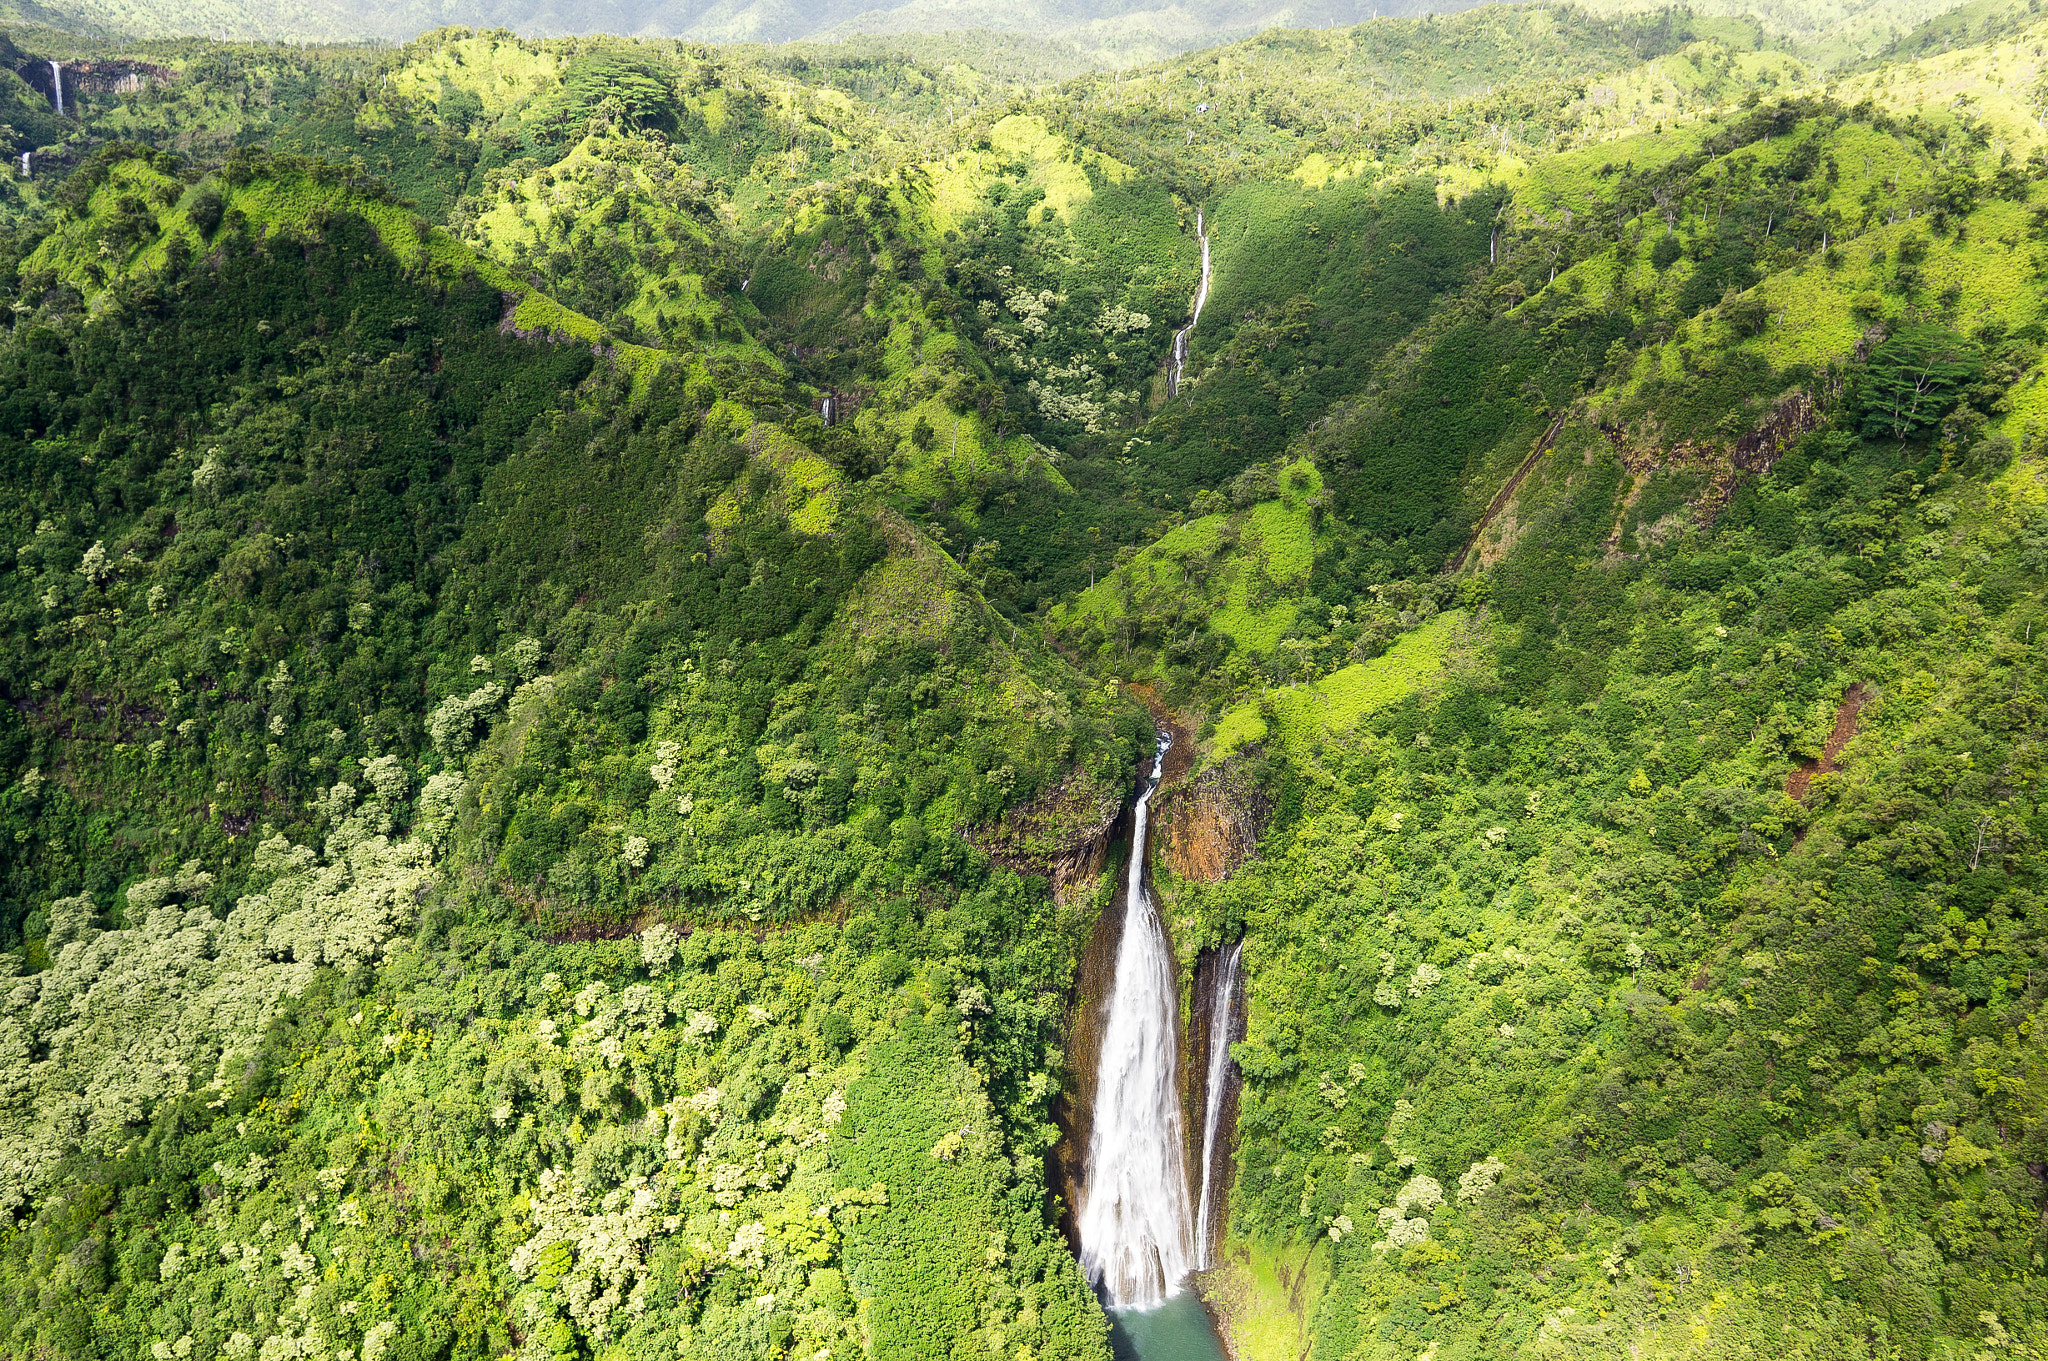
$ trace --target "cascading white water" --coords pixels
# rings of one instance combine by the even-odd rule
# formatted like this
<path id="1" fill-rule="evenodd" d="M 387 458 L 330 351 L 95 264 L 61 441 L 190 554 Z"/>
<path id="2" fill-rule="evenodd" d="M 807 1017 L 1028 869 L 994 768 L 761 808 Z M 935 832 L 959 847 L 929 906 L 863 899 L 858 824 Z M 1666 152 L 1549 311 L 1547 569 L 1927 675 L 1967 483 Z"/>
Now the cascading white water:
<path id="1" fill-rule="evenodd" d="M 1169 396 L 1177 395 L 1183 379 L 1191 335 L 1197 324 L 1209 290 L 1211 273 L 1209 240 L 1206 235 L 1203 211 L 1197 210 L 1197 232 L 1201 255 L 1201 274 L 1189 324 L 1176 332 L 1173 343 L 1171 368 L 1169 375 Z"/>
<path id="2" fill-rule="evenodd" d="M 60 63 L 53 58 L 49 62 L 53 80 L 53 96 L 55 112 L 58 116 L 62 117 L 64 113 L 62 82 L 62 68 Z"/>
<path id="3" fill-rule="evenodd" d="M 1189 1209 L 1182 1120 L 1176 1071 L 1178 1041 L 1176 969 L 1159 918 L 1144 888 L 1143 873 L 1148 837 L 1148 804 L 1160 778 L 1170 738 L 1161 733 L 1151 777 L 1136 805 L 1122 936 L 1100 1054 L 1084 1194 L 1078 1222 L 1082 1263 L 1090 1279 L 1116 1309 L 1151 1310 L 1176 1293 L 1193 1264 L 1194 1234 Z"/>
<path id="4" fill-rule="evenodd" d="M 1202 1166 L 1201 1187 L 1195 1224 L 1198 1270 L 1212 1266 L 1210 1223 L 1211 1189 L 1223 1096 L 1230 1064 L 1229 1047 L 1233 1005 L 1244 943 L 1241 939 L 1226 956 L 1217 989 L 1209 1027 L 1209 1053 L 1203 1138 L 1201 1146 Z"/>

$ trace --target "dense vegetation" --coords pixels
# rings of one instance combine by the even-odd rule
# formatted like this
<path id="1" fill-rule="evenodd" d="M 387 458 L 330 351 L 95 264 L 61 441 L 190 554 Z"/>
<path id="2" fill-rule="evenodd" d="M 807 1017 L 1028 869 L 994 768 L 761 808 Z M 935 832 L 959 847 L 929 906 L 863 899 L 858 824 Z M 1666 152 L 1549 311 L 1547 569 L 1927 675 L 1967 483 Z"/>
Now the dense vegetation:
<path id="1" fill-rule="evenodd" d="M 1221 933 L 1242 922 L 1266 988 L 1254 1003 L 1237 1211 L 1240 1233 L 1326 1231 L 1328 1287 L 1313 1321 L 1318 1350 L 1486 1355 L 1546 1346 L 1605 1351 L 1622 1335 L 1681 1351 L 1703 1300 L 1729 1292 L 1713 1326 L 1720 1348 L 1761 1345 L 1786 1327 L 1874 1337 L 1901 1356 L 1937 1353 L 1931 1321 L 1963 1310 L 2027 1337 L 2038 1329 L 2039 1000 L 2040 880 L 2024 849 L 2039 835 L 2040 622 L 2040 492 L 2009 477 L 1986 496 L 1924 454 L 1829 433 L 1810 439 L 1704 533 L 1617 570 L 1600 563 L 1622 471 L 1604 454 L 1531 488 L 1532 534 L 1499 562 L 1486 614 L 1454 618 L 1441 678 L 1421 694 L 1381 703 L 1340 739 L 1294 717 L 1285 746 L 1300 811 L 1281 852 L 1223 887 L 1189 891 L 1189 911 Z M 1843 703 L 1862 708 L 1842 772 L 1791 780 L 1819 758 Z M 1868 522 L 1851 546 L 1834 526 Z"/>
<path id="2" fill-rule="evenodd" d="M 2048 1348 L 2043 753 L 2048 170 L 2035 14 L 1975 4 L 1824 80 L 1812 74 L 1918 12 L 1843 7 L 1827 40 L 1785 18 L 1513 8 L 1261 37 L 1147 67 L 1094 73 L 1055 45 L 963 36 L 756 48 L 445 30 L 388 50 L 84 39 L 24 29 L 0 53 L 8 148 L 34 165 L 0 184 L 0 526 L 0 1356 L 1076 1357 L 1109 1353 L 1048 1186 L 1082 955 L 1115 886 L 1114 821 L 1158 720 L 1196 735 L 1194 789 L 1257 850 L 1244 863 L 1155 865 L 1180 958 L 1244 937 L 1249 1024 L 1223 1265 L 1201 1280 L 1240 1358 L 1611 1355 L 2033 1356 Z M 1199 219 L 1214 277 L 1177 389 L 1167 367 L 1200 275 Z M 61 119 L 34 83 L 52 55 L 84 71 Z"/>

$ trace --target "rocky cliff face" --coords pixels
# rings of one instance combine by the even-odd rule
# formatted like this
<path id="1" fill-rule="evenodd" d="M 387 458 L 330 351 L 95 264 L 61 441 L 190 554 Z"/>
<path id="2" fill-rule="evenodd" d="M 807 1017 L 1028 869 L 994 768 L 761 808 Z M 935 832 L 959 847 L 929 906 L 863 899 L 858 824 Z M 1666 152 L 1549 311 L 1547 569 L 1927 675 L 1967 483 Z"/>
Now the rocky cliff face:
<path id="1" fill-rule="evenodd" d="M 73 101 L 82 96 L 135 93 L 152 84 L 168 84 L 176 79 L 176 73 L 168 68 L 141 61 L 110 59 L 106 60 L 62 63 L 66 111 L 71 112 Z M 10 45 L 0 52 L 0 64 L 11 70 L 46 101 L 54 102 L 56 77 L 47 58 L 22 53 Z"/>
<path id="2" fill-rule="evenodd" d="M 1226 1047 L 1244 1038 L 1246 1027 L 1245 989 L 1241 984 L 1230 991 L 1228 1010 L 1218 1008 L 1218 994 L 1224 983 L 1230 947 L 1202 950 L 1197 954 L 1189 987 L 1190 1004 L 1183 1019 L 1184 1033 L 1180 1071 L 1188 1137 L 1188 1159 L 1192 1202 L 1201 1205 L 1200 1188 L 1205 1171 L 1212 1181 L 1212 1203 L 1217 1207 L 1206 1222 L 1197 1222 L 1197 1233 L 1206 1237 L 1211 1251 L 1219 1249 L 1234 1172 L 1235 1134 L 1242 1080 L 1233 1065 L 1224 1067 L 1217 1124 L 1218 1136 L 1214 1148 L 1204 1148 L 1212 1049 L 1217 1043 Z"/>
<path id="3" fill-rule="evenodd" d="M 1198 883 L 1212 883 L 1227 877 L 1255 853 L 1257 841 L 1271 815 L 1267 796 L 1233 763 L 1226 763 L 1164 789 L 1155 801 L 1157 854 L 1174 877 Z"/>
<path id="4" fill-rule="evenodd" d="M 1152 807 L 1151 869 L 1164 869 L 1177 879 L 1206 883 L 1224 879 L 1251 857 L 1270 816 L 1269 800 L 1239 766 L 1229 763 L 1195 775 L 1192 734 L 1172 716 L 1155 711 L 1155 720 L 1175 736 Z M 1124 914 L 1124 889 L 1121 874 L 1093 929 L 1078 970 L 1067 1040 L 1068 1080 L 1053 1116 L 1063 1135 L 1048 1156 L 1048 1182 L 1062 1201 L 1058 1217 L 1071 1242 L 1075 1240 L 1073 1214 L 1083 1192 L 1104 1009 L 1113 989 Z M 1196 960 L 1182 1025 L 1183 1037 L 1177 1076 L 1182 1090 L 1191 1204 L 1199 1187 L 1203 1156 L 1200 1142 L 1206 1099 L 1206 1065 L 1221 959 L 1218 951 L 1204 950 Z M 1065 849 L 1056 856 L 1017 864 L 1028 872 L 1047 873 L 1056 865 L 1055 893 L 1085 892 L 1107 866 L 1124 863 L 1131 828 L 1128 807 L 1118 802 L 1099 820 L 1076 824 L 1047 842 Z M 1027 808 L 1022 834 L 1012 832 L 1013 844 L 1025 843 L 1030 828 L 1053 832 L 1052 810 L 1061 805 Z M 1224 1041 L 1241 1036 L 1244 999 L 1240 988 L 1227 1023 L 1239 1028 Z M 1226 1093 L 1223 1129 L 1235 1129 L 1236 1091 Z M 1214 1154 L 1227 1180 L 1230 1140 L 1224 1140 Z M 992 837 L 978 841 L 1000 860 L 1005 856 Z"/>
<path id="5" fill-rule="evenodd" d="M 1057 1216 L 1062 1232 L 1078 1251 L 1079 1239 L 1075 1219 L 1085 1184 L 1085 1159 L 1092 1126 L 1099 1057 L 1108 1001 L 1114 989 L 1117 956 L 1121 944 L 1126 892 L 1120 875 L 1115 890 L 1098 916 L 1077 970 L 1065 1048 L 1069 1065 L 1065 1084 L 1052 1113 L 1062 1136 L 1048 1153 L 1048 1185 L 1061 1201 Z M 1096 874 L 1116 849 L 1120 863 L 1127 852 L 1130 824 L 1127 811 L 1119 808 L 1099 839 Z"/>
<path id="6" fill-rule="evenodd" d="M 1008 811 L 994 826 L 963 829 L 962 835 L 998 863 L 1019 873 L 1044 876 L 1051 882 L 1056 901 L 1063 905 L 1089 890 L 1108 864 L 1111 844 L 1124 810 L 1124 794 L 1077 770 L 1058 786 L 1025 805 Z"/>

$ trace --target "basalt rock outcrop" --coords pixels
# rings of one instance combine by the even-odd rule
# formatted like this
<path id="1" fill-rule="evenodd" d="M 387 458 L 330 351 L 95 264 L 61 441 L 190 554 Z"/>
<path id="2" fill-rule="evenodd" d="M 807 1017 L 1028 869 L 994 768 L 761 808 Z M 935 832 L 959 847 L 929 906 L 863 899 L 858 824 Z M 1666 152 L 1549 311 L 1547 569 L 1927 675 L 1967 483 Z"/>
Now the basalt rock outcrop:
<path id="1" fill-rule="evenodd" d="M 1216 882 L 1228 877 L 1255 853 L 1258 840 L 1270 818 L 1270 800 L 1237 764 L 1227 762 L 1164 789 L 1158 796 L 1154 837 L 1157 854 L 1175 878 L 1198 883 Z"/>
<path id="2" fill-rule="evenodd" d="M 1056 901 L 1063 905 L 1088 889 L 1108 865 L 1113 835 L 1126 808 L 1121 792 L 1077 769 L 1059 785 L 1026 804 L 1008 811 L 993 825 L 962 829 L 966 839 L 1001 865 L 1022 874 L 1043 876 L 1050 881 Z"/>
<path id="3" fill-rule="evenodd" d="M 168 68 L 148 62 L 118 59 L 105 60 L 62 63 L 63 98 L 67 113 L 71 110 L 73 101 L 80 97 L 135 93 L 152 84 L 169 84 L 177 74 Z M 24 53 L 11 48 L 0 54 L 0 65 L 5 65 L 47 101 L 56 102 L 56 74 L 48 59 Z"/>

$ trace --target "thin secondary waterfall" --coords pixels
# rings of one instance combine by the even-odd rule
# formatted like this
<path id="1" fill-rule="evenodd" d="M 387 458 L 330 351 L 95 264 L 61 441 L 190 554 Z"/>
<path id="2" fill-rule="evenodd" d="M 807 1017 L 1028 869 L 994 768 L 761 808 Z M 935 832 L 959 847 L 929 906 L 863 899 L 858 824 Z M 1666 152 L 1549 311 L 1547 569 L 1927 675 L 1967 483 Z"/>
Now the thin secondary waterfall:
<path id="1" fill-rule="evenodd" d="M 1195 1224 L 1198 1252 L 1197 1269 L 1208 1269 L 1212 1264 L 1211 1193 L 1224 1091 L 1231 1063 L 1229 1051 L 1234 995 L 1238 980 L 1244 943 L 1241 939 L 1225 957 L 1222 976 L 1218 984 L 1208 1030 L 1210 1048 L 1206 1085 L 1206 1106 L 1201 1150 L 1202 1162 L 1201 1187 Z"/>
<path id="2" fill-rule="evenodd" d="M 1171 368 L 1169 375 L 1169 396 L 1177 395 L 1183 379 L 1191 335 L 1197 324 L 1209 290 L 1211 273 L 1209 240 L 1206 235 L 1203 211 L 1198 209 L 1197 232 L 1201 255 L 1201 274 L 1189 324 L 1176 332 L 1173 343 Z"/>
<path id="3" fill-rule="evenodd" d="M 64 113 L 61 64 L 53 58 L 49 62 L 53 80 L 53 94 L 54 108 L 57 115 L 61 117 Z"/>
<path id="4" fill-rule="evenodd" d="M 1100 1056 L 1083 1204 L 1078 1221 L 1082 1263 L 1091 1281 L 1118 1310 L 1155 1308 L 1176 1293 L 1193 1264 L 1194 1248 L 1177 1080 L 1177 972 L 1160 920 L 1144 886 L 1149 801 L 1159 781 L 1171 738 L 1161 733 L 1150 778 L 1136 804 L 1122 935 Z"/>

